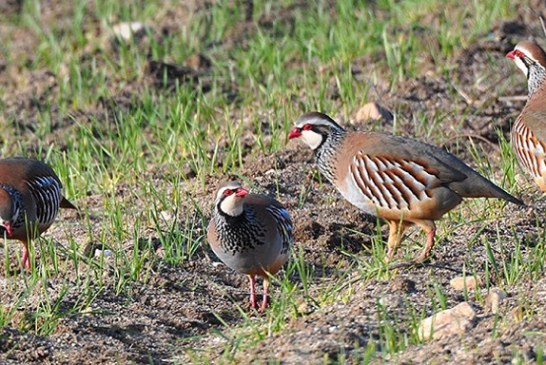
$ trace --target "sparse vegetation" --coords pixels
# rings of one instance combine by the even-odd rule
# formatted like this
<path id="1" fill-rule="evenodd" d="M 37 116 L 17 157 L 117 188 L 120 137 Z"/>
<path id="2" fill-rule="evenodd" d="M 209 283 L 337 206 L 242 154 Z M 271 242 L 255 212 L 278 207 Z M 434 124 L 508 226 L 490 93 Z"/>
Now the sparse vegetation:
<path id="1" fill-rule="evenodd" d="M 66 195 L 81 208 L 82 214 L 64 213 L 30 251 L 36 263 L 30 272 L 21 272 L 19 246 L 14 242 L 1 245 L 0 356 L 5 363 L 253 363 L 328 363 L 413 362 L 544 363 L 545 261 L 544 200 L 520 172 L 506 134 L 525 101 L 498 97 L 526 95 L 525 79 L 502 56 L 515 42 L 532 34 L 542 39 L 540 23 L 532 11 L 546 12 L 544 4 L 497 0 L 319 1 L 314 4 L 296 1 L 51 1 L 25 0 L 0 3 L 0 115 L 2 156 L 22 155 L 47 160 L 62 180 Z M 307 148 L 287 141 L 287 132 L 301 112 L 324 110 L 349 128 L 377 130 L 412 137 L 443 146 L 534 208 L 518 208 L 498 201 L 468 200 L 438 223 L 438 244 L 429 265 L 391 269 L 385 264 L 385 230 L 377 219 L 366 217 L 343 201 L 313 168 L 313 158 Z M 262 316 L 246 308 L 246 279 L 216 262 L 205 240 L 205 229 L 218 182 L 234 176 L 256 191 L 272 194 L 289 207 L 297 228 L 292 260 L 272 283 L 272 305 Z M 464 337 L 438 343 L 421 341 L 416 331 L 422 319 L 467 299 L 480 313 L 477 325 Z M 360 106 L 376 100 L 396 113 L 395 122 L 359 120 L 355 117 Z M 410 230 L 397 260 L 409 260 L 425 240 L 418 230 Z M 484 284 L 479 290 L 451 290 L 448 280 L 457 275 L 481 277 Z M 498 314 L 487 313 L 487 293 L 495 286 L 509 294 Z M 124 22 L 141 22 L 145 27 L 127 40 L 113 34 L 114 27 Z"/>

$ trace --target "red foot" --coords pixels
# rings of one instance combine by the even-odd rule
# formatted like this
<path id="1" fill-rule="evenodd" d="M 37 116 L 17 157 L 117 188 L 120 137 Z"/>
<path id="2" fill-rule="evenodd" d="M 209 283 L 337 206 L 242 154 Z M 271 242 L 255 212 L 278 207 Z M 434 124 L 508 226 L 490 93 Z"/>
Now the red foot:
<path id="1" fill-rule="evenodd" d="M 30 259 L 28 250 L 25 246 L 23 253 L 22 261 L 22 265 L 25 270 L 30 271 L 31 267 Z"/>

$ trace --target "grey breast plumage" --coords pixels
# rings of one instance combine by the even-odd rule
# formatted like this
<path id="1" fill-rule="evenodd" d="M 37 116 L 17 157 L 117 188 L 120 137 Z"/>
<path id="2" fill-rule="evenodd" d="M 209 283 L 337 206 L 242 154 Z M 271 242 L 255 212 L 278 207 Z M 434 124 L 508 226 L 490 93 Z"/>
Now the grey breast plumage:
<path id="1" fill-rule="evenodd" d="M 287 260 L 289 248 L 293 240 L 293 225 L 288 211 L 279 203 L 273 199 L 262 195 L 250 195 L 246 196 L 242 215 L 233 217 L 222 213 L 216 205 L 210 225 L 208 237 L 212 248 L 216 255 L 228 266 L 234 270 L 244 273 L 259 273 L 275 271 L 278 264 L 282 265 Z"/>

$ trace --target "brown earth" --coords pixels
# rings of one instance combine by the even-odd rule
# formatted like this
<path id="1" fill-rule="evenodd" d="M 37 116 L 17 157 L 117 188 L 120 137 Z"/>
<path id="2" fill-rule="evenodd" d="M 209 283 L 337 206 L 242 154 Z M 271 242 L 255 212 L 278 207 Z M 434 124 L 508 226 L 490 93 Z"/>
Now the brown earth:
<path id="1" fill-rule="evenodd" d="M 210 333 L 243 322 L 233 303 L 243 303 L 247 297 L 246 279 L 221 266 L 204 243 L 189 262 L 175 268 L 159 261 L 146 284 L 135 284 L 129 294 L 117 294 L 111 288 L 102 291 L 84 314 L 66 312 L 51 335 L 41 337 L 28 328 L 7 328 L 0 336 L 1 362 L 7 364 L 82 364 L 141 363 L 167 364 L 187 361 L 186 348 L 205 348 L 215 357 L 221 358 L 224 343 Z M 466 299 L 449 286 L 449 280 L 462 273 L 463 266 L 471 262 L 479 275 L 485 271 L 486 252 L 484 244 L 468 245 L 469 238 L 480 232 L 484 241 L 495 241 L 498 235 L 507 237 L 505 248 L 492 248 L 498 259 L 509 256 L 516 249 L 508 237 L 514 228 L 522 235 L 524 257 L 532 248 L 533 239 L 542 235 L 544 201 L 540 201 L 531 208 L 506 206 L 488 222 L 469 223 L 455 231 L 446 216 L 440 230 L 440 241 L 428 265 L 396 269 L 391 280 L 372 280 L 366 283 L 354 279 L 358 274 L 347 273 L 347 286 L 353 288 L 350 300 L 318 308 L 307 302 L 299 318 L 290 320 L 285 329 L 265 339 L 245 356 L 236 358 L 241 363 L 276 359 L 288 364 L 319 363 L 340 357 L 352 363 L 362 359 L 368 341 L 378 339 L 381 333 L 377 303 L 385 307 L 390 319 L 403 324 L 410 306 L 418 313 L 430 314 L 433 305 L 430 292 L 434 283 L 444 288 L 448 308 Z M 522 108 L 524 100 L 505 100 L 491 92 L 508 73 L 516 72 L 512 66 L 493 71 L 488 64 L 491 52 L 500 58 L 518 40 L 530 35 L 526 24 L 535 24 L 536 11 L 546 16 L 545 4 L 539 3 L 531 13 L 526 7 L 510 22 L 500 23 L 478 43 L 460 51 L 457 69 L 448 78 L 434 73 L 435 64 L 420 78 L 406 81 L 393 93 L 384 85 L 376 85 L 376 96 L 385 107 L 397 110 L 397 132 L 407 136 L 417 134 L 411 118 L 419 113 L 432 116 L 439 109 L 453 116 L 453 125 L 431 142 L 444 145 L 465 160 L 472 158 L 465 146 L 470 137 L 496 160 L 498 155 L 496 129 L 509 130 L 510 123 Z M 248 155 L 243 172 L 258 188 L 272 194 L 279 186 L 278 197 L 290 210 L 296 225 L 296 241 L 304 250 L 306 261 L 316 267 L 317 279 L 311 290 L 330 275 L 343 275 L 358 260 L 366 261 L 372 245 L 370 235 L 376 228 L 375 218 L 365 216 L 340 198 L 332 187 L 309 178 L 314 163 L 311 151 L 297 143 L 289 143 L 285 149 L 271 156 Z M 478 313 L 476 326 L 463 338 L 456 337 L 410 347 L 382 360 L 403 363 L 506 363 L 519 350 L 527 363 L 537 359 L 537 344 L 546 342 L 546 325 L 544 309 L 546 305 L 546 279 L 521 283 L 507 289 L 508 297 L 502 305 L 500 322 L 481 305 L 479 299 L 472 293 L 468 299 Z M 13 118 L 16 132 L 27 137 L 42 101 L 54 99 L 59 85 L 49 70 L 25 71 L 3 68 L 0 61 L 0 86 L 6 89 L 2 102 L 4 119 Z M 145 79 L 152 85 L 165 69 L 171 77 L 203 86 L 209 64 L 196 56 L 188 66 L 150 64 Z M 120 89 L 118 98 L 76 112 L 81 121 L 94 115 L 100 116 L 112 106 L 129 108 L 138 95 L 138 85 L 124 85 L 123 89 L 112 80 L 112 87 Z M 65 213 L 49 235 L 60 241 L 70 232 L 74 237 L 86 230 L 73 213 Z M 1 27 L 0 39 L 20 40 L 17 48 L 22 53 L 32 54 L 33 35 L 22 29 Z M 210 178 L 206 187 L 195 196 L 197 203 L 209 210 L 211 197 L 218 183 L 217 178 Z M 393 125 L 384 121 L 370 122 L 354 121 L 350 128 L 361 129 L 391 130 Z M 47 137 L 57 141 L 73 121 L 52 119 L 56 121 Z M 365 71 L 370 59 L 354 61 L 355 82 L 366 81 Z M 243 23 L 227 42 L 244 42 L 244 33 L 253 31 L 254 24 Z M 154 30 L 158 35 L 175 27 L 178 14 L 174 13 Z M 100 218 L 101 198 L 91 191 L 87 207 Z M 72 308 L 80 299 L 78 290 L 64 296 L 61 308 Z M 0 277 L 2 286 L 25 287 L 24 279 L 17 277 Z M 65 280 L 76 280 L 69 277 L 47 282 L 49 295 L 58 293 Z M 297 207 L 302 181 L 313 185 L 302 207 Z M 420 248 L 410 245 L 424 238 L 417 230 L 412 230 L 406 244 L 412 254 Z M 20 313 L 40 302 L 37 290 L 17 309 Z M 523 77 L 521 83 L 509 90 L 508 95 L 526 95 Z M 534 201 L 539 195 L 531 187 L 523 198 L 527 202 Z M 205 6 L 192 5 L 182 11 L 189 13 L 206 10 Z M 19 2 L 13 1 L 1 6 L 15 12 Z M 104 281 L 114 281 L 113 270 L 106 270 Z M 161 179 L 159 171 L 142 178 Z M 10 298 L 0 292 L 2 304 L 10 303 Z M 148 238 L 157 241 L 157 234 L 150 230 Z M 281 14 L 290 22 L 290 8 Z M 350 228 L 366 233 L 365 237 L 353 233 Z M 57 18 L 60 14 L 51 14 L 44 22 Z M 335 97 L 335 83 L 333 79 L 331 97 Z M 196 239 L 203 235 L 203 230 L 195 232 Z M 464 203 L 459 209 L 473 209 Z M 484 74 L 479 85 L 474 81 Z M 492 203 L 497 210 L 503 204 Z M 260 26 L 267 26 L 266 18 Z"/>

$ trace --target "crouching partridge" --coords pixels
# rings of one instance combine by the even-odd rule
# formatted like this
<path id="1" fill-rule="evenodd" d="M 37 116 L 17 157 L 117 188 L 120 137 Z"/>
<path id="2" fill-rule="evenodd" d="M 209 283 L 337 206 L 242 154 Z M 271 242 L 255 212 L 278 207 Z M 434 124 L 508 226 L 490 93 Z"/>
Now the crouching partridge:
<path id="1" fill-rule="evenodd" d="M 239 182 L 229 182 L 221 187 L 217 193 L 212 218 L 208 226 L 207 237 L 213 251 L 228 267 L 238 272 L 248 275 L 250 283 L 250 304 L 252 308 L 257 308 L 255 285 L 255 276 L 263 277 L 264 293 L 260 311 L 264 311 L 266 307 L 269 288 L 269 275 L 275 275 L 287 261 L 289 257 L 289 249 L 293 241 L 293 225 L 288 212 L 279 202 L 272 198 L 263 195 L 249 194 L 247 190 L 243 188 Z"/>
<path id="2" fill-rule="evenodd" d="M 511 132 L 511 142 L 520 163 L 542 191 L 546 192 L 546 91 L 545 87 L 546 71 L 546 55 L 542 48 L 533 42 L 525 41 L 519 43 L 506 57 L 512 59 L 515 63 L 526 75 L 528 82 L 528 101 L 513 125 Z"/>
<path id="3" fill-rule="evenodd" d="M 0 226 L 7 238 L 21 241 L 23 245 L 22 265 L 26 270 L 30 269 L 31 265 L 29 254 L 29 243 L 49 228 L 54 221 L 60 208 L 76 209 L 74 205 L 61 195 L 62 184 L 52 169 L 44 163 L 36 160 L 23 158 L 0 159 Z"/>
<path id="4" fill-rule="evenodd" d="M 289 133 L 289 139 L 299 138 L 314 151 L 319 170 L 337 189 L 348 201 L 365 212 L 385 219 L 389 225 L 389 231 L 387 259 L 391 259 L 399 247 L 403 232 L 413 224 L 420 226 L 427 234 L 427 241 L 423 250 L 415 259 L 419 262 L 424 261 L 429 255 L 434 243 L 436 229 L 434 221 L 440 219 L 444 214 L 458 205 L 464 197 L 489 197 L 500 198 L 519 205 L 523 203 L 493 184 L 453 155 L 437 147 L 406 138 L 372 132 L 347 132 L 327 115 L 317 112 L 311 112 L 300 117 L 295 128 Z"/>

